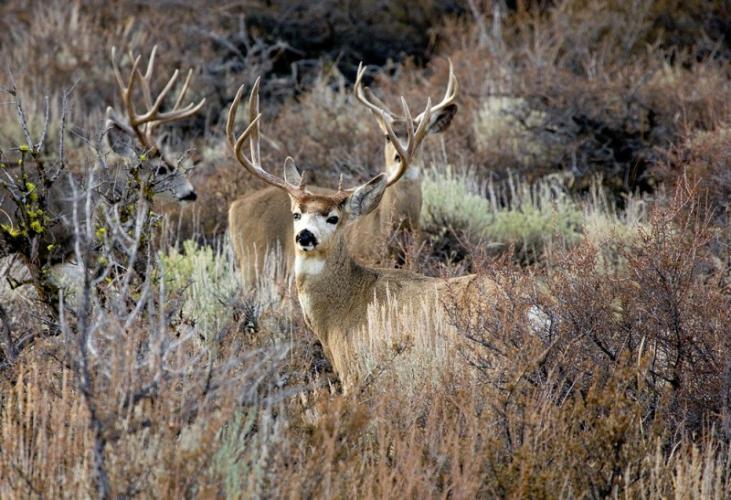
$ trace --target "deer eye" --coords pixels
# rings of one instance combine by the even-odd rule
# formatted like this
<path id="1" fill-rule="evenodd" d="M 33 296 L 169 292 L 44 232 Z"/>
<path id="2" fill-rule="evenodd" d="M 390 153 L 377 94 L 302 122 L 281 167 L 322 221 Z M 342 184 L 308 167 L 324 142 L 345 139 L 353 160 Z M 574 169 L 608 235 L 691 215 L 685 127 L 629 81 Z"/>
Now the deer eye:
<path id="1" fill-rule="evenodd" d="M 400 161 L 400 156 L 401 155 L 398 154 L 394 155 L 394 161 Z"/>
<path id="2" fill-rule="evenodd" d="M 327 223 L 332 224 L 337 224 L 339 220 L 340 219 L 336 216 L 331 216 L 326 219 L 326 221 Z"/>
<path id="3" fill-rule="evenodd" d="M 391 142 L 391 139 L 389 135 L 385 135 L 386 142 Z"/>
<path id="4" fill-rule="evenodd" d="M 301 218 L 301 214 L 299 213 L 293 213 L 293 219 L 296 220 L 300 220 Z"/>

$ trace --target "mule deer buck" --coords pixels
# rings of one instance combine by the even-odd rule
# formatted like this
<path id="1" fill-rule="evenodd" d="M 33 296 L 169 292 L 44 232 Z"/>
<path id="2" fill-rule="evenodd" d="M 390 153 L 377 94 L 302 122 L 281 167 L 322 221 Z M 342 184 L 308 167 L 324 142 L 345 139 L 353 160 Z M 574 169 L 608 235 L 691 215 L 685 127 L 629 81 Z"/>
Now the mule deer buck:
<path id="1" fill-rule="evenodd" d="M 394 113 L 367 88 L 361 84 L 366 68 L 360 64 L 354 88 L 356 99 L 368 108 L 375 117 L 384 136 L 385 171 L 387 176 L 387 190 L 380 205 L 368 215 L 357 220 L 348 230 L 347 240 L 354 255 L 359 258 L 368 258 L 377 255 L 383 246 L 376 243 L 386 240 L 393 230 L 408 231 L 418 238 L 422 200 L 420 170 L 409 162 L 402 168 L 403 162 L 392 138 L 394 129 L 401 136 L 415 123 L 412 118 Z M 229 232 L 236 257 L 245 280 L 249 283 L 261 271 L 265 255 L 276 247 L 280 249 L 285 270 L 289 271 L 294 255 L 293 238 L 288 196 L 284 190 L 270 186 L 244 196 L 233 202 L 229 210 Z M 458 85 L 450 60 L 447 89 L 441 102 L 433 106 L 429 120 L 423 121 L 423 114 L 416 117 L 416 122 L 424 123 L 423 134 L 440 133 L 448 128 L 457 110 L 456 99 Z M 252 89 L 249 104 L 250 122 L 259 114 L 258 80 Z M 314 193 L 332 194 L 334 191 L 309 185 L 309 190 Z M 250 132 L 255 141 L 259 134 L 259 125 Z"/>
<path id="2" fill-rule="evenodd" d="M 307 324 L 314 331 L 338 374 L 346 383 L 354 378 L 352 361 L 357 355 L 355 336 L 366 325 L 369 306 L 383 304 L 389 301 L 406 305 L 434 299 L 439 293 L 448 291 L 452 300 L 465 301 L 476 288 L 493 296 L 498 289 L 493 282 L 471 275 L 448 280 L 432 278 L 398 269 L 389 270 L 366 267 L 355 260 L 348 246 L 348 231 L 358 220 L 368 216 L 382 203 L 389 183 L 389 176 L 382 173 L 360 186 L 329 193 L 316 193 L 308 190 L 292 159 L 288 157 L 284 164 L 284 177 L 280 178 L 265 171 L 260 164 L 258 126 L 261 116 L 255 106 L 249 125 L 237 139 L 233 132 L 235 116 L 243 90 L 242 86 L 230 107 L 227 126 L 230 146 L 236 158 L 248 171 L 288 196 L 291 217 L 293 221 L 294 273 L 299 300 Z M 382 117 L 386 132 L 400 159 L 395 175 L 399 175 L 409 167 L 431 123 L 432 109 L 429 99 L 423 112 L 414 121 L 406 104 L 402 99 L 403 115 L 406 119 L 406 144 L 400 142 L 384 112 Z M 376 245 L 381 244 L 374 233 L 360 235 Z M 250 149 L 250 158 L 242 151 L 248 140 Z"/>
<path id="3" fill-rule="evenodd" d="M 180 201 L 191 201 L 196 199 L 194 188 L 183 171 L 164 154 L 153 134 L 159 126 L 187 118 L 201 109 L 205 102 L 183 104 L 192 76 L 192 69 L 187 75 L 169 110 L 161 110 L 164 101 L 179 79 L 179 70 L 175 71 L 157 96 L 152 93 L 152 83 L 157 45 L 152 49 L 145 73 L 140 70 L 141 56 L 134 57 L 128 77 L 123 78 L 118 65 L 116 50 L 112 48 L 112 66 L 123 106 L 123 115 L 116 113 L 111 107 L 107 108 L 106 136 L 112 150 L 127 159 L 94 170 L 93 200 L 112 205 L 119 202 L 130 203 L 141 195 L 150 198 L 157 195 L 169 195 Z M 30 271 L 32 283 L 38 288 L 38 283 L 43 282 L 44 268 L 64 261 L 73 251 L 72 211 L 77 200 L 73 200 L 73 186 L 83 184 L 66 170 L 61 168 L 51 175 L 33 150 L 35 163 L 7 169 L 0 193 L 0 257 L 14 254 L 20 257 Z M 133 100 L 134 96 L 142 96 L 145 112 L 138 112 Z"/>

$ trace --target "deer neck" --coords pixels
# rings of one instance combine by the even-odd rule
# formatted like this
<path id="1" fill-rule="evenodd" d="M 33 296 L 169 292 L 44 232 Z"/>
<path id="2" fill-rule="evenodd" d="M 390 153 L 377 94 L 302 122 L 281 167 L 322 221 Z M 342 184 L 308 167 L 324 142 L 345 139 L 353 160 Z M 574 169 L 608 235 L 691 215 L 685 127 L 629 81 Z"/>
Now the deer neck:
<path id="1" fill-rule="evenodd" d="M 325 346 L 335 331 L 345 335 L 348 330 L 346 322 L 356 322 L 366 315 L 368 299 L 371 298 L 373 285 L 377 278 L 377 272 L 359 265 L 349 254 L 344 238 L 341 234 L 328 252 L 321 254 L 313 254 L 296 250 L 295 255 L 295 279 L 301 307 L 308 324 Z"/>
<path id="2" fill-rule="evenodd" d="M 412 228 L 418 227 L 422 201 L 422 182 L 421 169 L 411 165 L 399 180 L 385 191 L 382 201 L 377 209 L 379 221 L 381 228 L 390 227 L 389 225 L 396 224 L 400 226 L 405 223 L 405 227 Z"/>
<path id="3" fill-rule="evenodd" d="M 410 164 L 405 171 L 396 186 L 400 183 L 405 181 L 407 182 L 416 182 L 421 183 L 421 169 L 418 165 Z M 390 166 L 389 169 L 389 175 L 392 174 L 391 170 L 395 170 L 398 166 Z"/>

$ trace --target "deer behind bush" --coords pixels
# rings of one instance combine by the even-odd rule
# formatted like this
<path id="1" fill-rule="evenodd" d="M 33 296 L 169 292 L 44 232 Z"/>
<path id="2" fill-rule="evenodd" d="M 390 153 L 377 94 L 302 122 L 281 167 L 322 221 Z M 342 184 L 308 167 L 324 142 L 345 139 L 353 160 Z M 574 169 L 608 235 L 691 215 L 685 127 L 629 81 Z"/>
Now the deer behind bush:
<path id="1" fill-rule="evenodd" d="M 179 74 L 177 69 L 158 95 L 153 97 L 151 86 L 157 47 L 153 47 L 145 73 L 139 70 L 141 56 L 135 57 L 128 77 L 124 80 L 117 65 L 116 50 L 111 50 L 115 77 L 119 86 L 124 115 L 118 114 L 110 106 L 107 110 L 106 135 L 112 150 L 123 158 L 108 165 L 99 152 L 101 167 L 89 169 L 94 177 L 90 187 L 92 197 L 109 205 L 134 206 L 134 201 L 141 196 L 149 198 L 158 195 L 168 195 L 180 201 L 196 200 L 196 193 L 186 174 L 172 161 L 166 157 L 153 134 L 158 126 L 189 117 L 201 109 L 205 100 L 181 107 L 190 83 L 192 70 L 188 74 L 169 111 L 161 111 L 162 104 L 177 82 Z M 38 289 L 42 299 L 53 300 L 54 290 L 48 279 L 48 266 L 62 262 L 73 250 L 73 233 L 71 223 L 75 203 L 80 203 L 74 195 L 85 183 L 66 169 L 62 154 L 58 165 L 53 168 L 46 164 L 41 140 L 36 144 L 24 144 L 17 148 L 17 158 L 0 158 L 3 163 L 12 161 L 15 166 L 5 168 L 6 174 L 0 183 L 0 256 L 18 255 L 30 271 L 32 284 Z M 136 109 L 133 99 L 141 96 L 146 110 L 140 114 Z M 22 109 L 18 106 L 21 128 L 27 130 Z"/>

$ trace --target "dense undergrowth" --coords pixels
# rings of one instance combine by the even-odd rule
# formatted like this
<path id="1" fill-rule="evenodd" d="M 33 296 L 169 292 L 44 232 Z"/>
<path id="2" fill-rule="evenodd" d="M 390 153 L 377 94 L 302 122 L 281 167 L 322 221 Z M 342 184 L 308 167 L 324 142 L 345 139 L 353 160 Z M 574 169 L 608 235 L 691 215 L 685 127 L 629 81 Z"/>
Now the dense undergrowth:
<path id="1" fill-rule="evenodd" d="M 89 252 L 79 251 L 56 308 L 57 331 L 49 327 L 37 293 L 25 285 L 11 291 L 4 278 L 23 279 L 23 268 L 6 257 L 0 263 L 1 345 L 6 347 L 5 324 L 19 352 L 0 351 L 0 498 L 117 496 L 208 497 L 529 497 L 724 498 L 731 495 L 731 336 L 729 181 L 731 96 L 727 6 L 720 2 L 472 2 L 391 2 L 381 11 L 364 1 L 337 9 L 332 2 L 220 2 L 204 10 L 185 2 L 7 2 L 0 7 L 0 39 L 3 88 L 18 90 L 0 97 L 0 162 L 16 156 L 25 140 L 13 107 L 20 97 L 34 137 L 44 128 L 44 95 L 50 102 L 43 159 L 53 164 L 63 149 L 68 170 L 83 174 L 95 160 L 105 106 L 117 104 L 109 54 L 112 45 L 142 51 L 160 42 L 162 65 L 197 67 L 191 98 L 208 97 L 207 114 L 172 129 L 166 147 L 185 153 L 200 200 L 185 207 L 160 202 L 169 219 L 154 236 L 128 226 L 88 226 Z M 459 110 L 450 129 L 423 146 L 423 242 L 404 241 L 404 268 L 434 276 L 487 275 L 506 290 L 497 307 L 479 303 L 464 309 L 444 298 L 444 312 L 435 318 L 416 310 L 408 321 L 391 318 L 388 308 L 372 311 L 362 353 L 363 380 L 345 393 L 312 333 L 306 328 L 292 283 L 283 276 L 275 254 L 256 283 L 242 283 L 225 236 L 227 207 L 235 197 L 258 187 L 228 156 L 223 136 L 223 113 L 239 84 L 263 74 L 263 161 L 275 173 L 289 154 L 322 185 L 335 185 L 340 172 L 354 182 L 380 171 L 383 141 L 371 116 L 355 102 L 350 84 L 358 60 L 373 63 L 368 83 L 390 104 L 402 93 L 415 110 L 444 91 L 449 56 L 460 82 Z M 445 333 L 427 345 L 412 342 L 429 321 Z M 61 134 L 61 98 L 69 89 L 66 132 Z"/>

